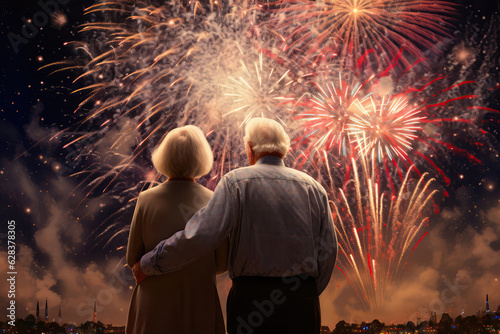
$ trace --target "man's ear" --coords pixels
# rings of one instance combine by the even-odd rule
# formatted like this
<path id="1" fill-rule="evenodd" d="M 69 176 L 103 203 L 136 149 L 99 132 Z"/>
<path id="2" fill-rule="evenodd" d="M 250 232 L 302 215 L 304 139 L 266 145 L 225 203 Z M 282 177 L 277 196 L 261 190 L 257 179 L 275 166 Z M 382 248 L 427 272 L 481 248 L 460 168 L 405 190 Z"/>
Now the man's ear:
<path id="1" fill-rule="evenodd" d="M 245 145 L 245 148 L 246 152 L 250 165 L 253 165 L 255 157 L 255 153 L 253 150 L 253 148 L 250 142 L 247 141 Z"/>
<path id="2" fill-rule="evenodd" d="M 248 141 L 244 142 L 247 143 L 245 144 L 249 146 L 248 147 L 253 155 L 254 153 L 252 144 Z"/>

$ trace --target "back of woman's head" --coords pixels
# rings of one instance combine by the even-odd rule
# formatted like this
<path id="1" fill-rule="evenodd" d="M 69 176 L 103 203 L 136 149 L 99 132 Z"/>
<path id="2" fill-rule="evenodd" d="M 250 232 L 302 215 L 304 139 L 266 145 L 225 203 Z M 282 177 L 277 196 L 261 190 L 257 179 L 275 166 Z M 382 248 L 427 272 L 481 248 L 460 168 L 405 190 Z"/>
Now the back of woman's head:
<path id="1" fill-rule="evenodd" d="M 206 174 L 211 170 L 213 163 L 213 156 L 212 151 L 201 129 L 191 124 L 186 126 L 177 128 L 169 132 L 152 154 L 152 162 L 156 169 L 162 174 L 170 178 L 198 178 Z"/>

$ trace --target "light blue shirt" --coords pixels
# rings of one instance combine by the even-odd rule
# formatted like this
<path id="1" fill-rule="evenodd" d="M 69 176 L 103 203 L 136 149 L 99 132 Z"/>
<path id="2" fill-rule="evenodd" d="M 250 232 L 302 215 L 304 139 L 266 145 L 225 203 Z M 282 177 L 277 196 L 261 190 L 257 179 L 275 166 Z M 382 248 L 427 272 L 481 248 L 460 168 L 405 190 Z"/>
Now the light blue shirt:
<path id="1" fill-rule="evenodd" d="M 336 260 L 338 246 L 331 212 L 326 191 L 320 184 L 307 174 L 284 166 L 282 158 L 272 156 L 263 156 L 255 165 L 234 170 L 225 175 L 219 182 L 208 205 L 197 212 L 189 221 L 183 231 L 179 231 L 166 240 L 161 241 L 154 249 L 143 256 L 141 260 L 141 269 L 147 275 L 156 275 L 173 271 L 181 268 L 202 255 L 213 250 L 229 237 L 229 249 L 228 270 L 230 278 L 241 276 L 255 276 L 284 277 L 308 274 L 315 278 L 319 295 L 328 285 Z"/>

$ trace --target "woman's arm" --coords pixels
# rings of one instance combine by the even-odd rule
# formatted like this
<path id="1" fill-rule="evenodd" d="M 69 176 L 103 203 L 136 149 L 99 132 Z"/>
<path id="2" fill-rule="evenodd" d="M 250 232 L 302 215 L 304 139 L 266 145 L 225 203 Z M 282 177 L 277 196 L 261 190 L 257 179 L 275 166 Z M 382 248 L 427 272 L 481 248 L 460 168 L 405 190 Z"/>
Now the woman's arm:
<path id="1" fill-rule="evenodd" d="M 142 234 L 142 210 L 141 206 L 140 195 L 139 196 L 136 205 L 131 224 L 128 241 L 126 257 L 127 265 L 131 268 L 137 262 L 138 262 L 145 253 L 145 247 Z"/>
<path id="2" fill-rule="evenodd" d="M 215 253 L 216 275 L 220 275 L 225 273 L 227 271 L 227 267 L 229 248 L 229 241 L 227 238 L 215 251 Z"/>

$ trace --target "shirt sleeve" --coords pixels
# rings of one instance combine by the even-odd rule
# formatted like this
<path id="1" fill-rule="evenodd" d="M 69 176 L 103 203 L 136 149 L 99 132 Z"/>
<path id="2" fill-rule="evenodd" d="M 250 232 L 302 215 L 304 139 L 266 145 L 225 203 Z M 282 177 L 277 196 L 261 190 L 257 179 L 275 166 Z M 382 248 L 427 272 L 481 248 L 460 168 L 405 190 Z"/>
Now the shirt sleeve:
<path id="1" fill-rule="evenodd" d="M 142 210 L 141 206 L 140 195 L 139 196 L 135 208 L 130 228 L 127 248 L 126 257 L 127 264 L 130 268 L 138 261 L 140 260 L 142 255 L 144 255 L 145 251 L 145 247 L 142 234 Z"/>
<path id="2" fill-rule="evenodd" d="M 157 275 L 170 272 L 181 268 L 205 254 L 211 252 L 225 240 L 230 233 L 236 219 L 236 203 L 235 199 L 231 194 L 226 177 L 223 177 L 216 188 L 212 197 L 207 206 L 199 210 L 189 221 L 186 225 L 185 229 L 174 234 L 168 239 L 162 241 L 151 251 L 147 253 L 142 257 L 140 265 L 143 272 L 147 275 Z"/>
<path id="3" fill-rule="evenodd" d="M 320 230 L 319 242 L 317 258 L 319 275 L 316 279 L 317 290 L 319 295 L 322 293 L 329 283 L 336 261 L 338 249 L 337 239 L 333 221 L 333 219 L 327 195 L 325 193 L 323 200 L 324 214 Z"/>

